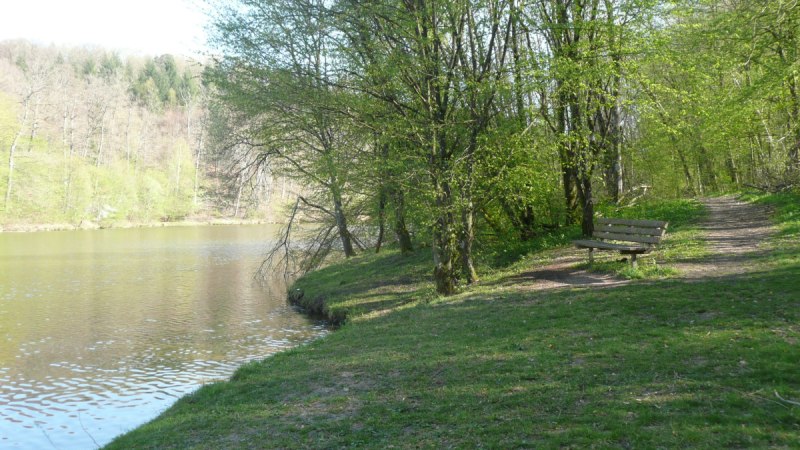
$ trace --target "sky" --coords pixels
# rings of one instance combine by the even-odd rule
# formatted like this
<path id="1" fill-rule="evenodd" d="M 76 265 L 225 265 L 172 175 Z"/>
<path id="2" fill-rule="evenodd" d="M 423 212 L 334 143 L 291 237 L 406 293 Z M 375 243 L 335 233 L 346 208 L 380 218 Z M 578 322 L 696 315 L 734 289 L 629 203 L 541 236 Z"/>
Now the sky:
<path id="1" fill-rule="evenodd" d="M 199 0 L 0 0 L 0 40 L 23 38 L 41 44 L 62 46 L 97 46 L 126 53 L 156 56 L 166 53 L 188 56 L 198 56 L 204 49 L 205 38 L 204 27 L 206 19 Z"/>

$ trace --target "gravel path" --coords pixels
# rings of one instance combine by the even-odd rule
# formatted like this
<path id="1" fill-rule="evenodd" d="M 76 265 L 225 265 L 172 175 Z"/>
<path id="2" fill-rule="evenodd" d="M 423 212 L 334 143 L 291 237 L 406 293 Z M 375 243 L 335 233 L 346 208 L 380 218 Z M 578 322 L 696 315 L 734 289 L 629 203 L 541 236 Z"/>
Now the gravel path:
<path id="1" fill-rule="evenodd" d="M 753 255 L 763 251 L 762 246 L 774 230 L 769 219 L 770 210 L 766 207 L 740 201 L 731 196 L 701 199 L 708 211 L 708 216 L 701 226 L 704 233 L 710 255 L 702 259 L 678 262 L 670 265 L 682 272 L 681 278 L 694 279 L 740 274 L 748 271 L 747 259 Z M 629 280 L 620 279 L 608 274 L 600 274 L 574 268 L 577 263 L 587 261 L 587 250 L 565 249 L 556 258 L 554 263 L 516 276 L 500 283 L 506 286 L 513 286 L 518 289 L 529 291 L 545 290 L 564 287 L 607 287 L 628 284 Z"/>

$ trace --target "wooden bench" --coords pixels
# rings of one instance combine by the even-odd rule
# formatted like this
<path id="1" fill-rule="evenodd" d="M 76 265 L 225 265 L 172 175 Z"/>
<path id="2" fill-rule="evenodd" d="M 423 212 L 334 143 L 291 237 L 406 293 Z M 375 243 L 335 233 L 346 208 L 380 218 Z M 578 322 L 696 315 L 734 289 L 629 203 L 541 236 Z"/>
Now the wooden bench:
<path id="1" fill-rule="evenodd" d="M 633 268 L 637 267 L 637 255 L 650 252 L 661 240 L 665 234 L 668 223 L 664 221 L 616 219 L 612 218 L 599 218 L 592 234 L 593 239 L 575 240 L 574 245 L 579 248 L 587 248 L 589 252 L 589 263 L 593 262 L 593 249 L 618 251 L 622 254 L 631 255 L 631 264 Z"/>

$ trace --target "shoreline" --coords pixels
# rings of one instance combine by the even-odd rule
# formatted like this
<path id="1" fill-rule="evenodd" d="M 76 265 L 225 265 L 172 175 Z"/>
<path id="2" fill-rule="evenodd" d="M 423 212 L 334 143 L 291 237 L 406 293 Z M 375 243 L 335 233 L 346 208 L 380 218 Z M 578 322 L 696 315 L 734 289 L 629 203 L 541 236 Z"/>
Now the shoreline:
<path id="1" fill-rule="evenodd" d="M 186 220 L 162 222 L 125 222 L 99 223 L 88 221 L 82 221 L 76 225 L 68 223 L 30 223 L 0 224 L 0 234 L 5 233 L 29 233 L 38 232 L 61 231 L 116 229 L 147 228 L 193 226 L 214 226 L 237 225 L 255 225 L 272 224 L 277 225 L 281 223 L 262 219 L 239 219 L 211 218 L 207 219 Z"/>

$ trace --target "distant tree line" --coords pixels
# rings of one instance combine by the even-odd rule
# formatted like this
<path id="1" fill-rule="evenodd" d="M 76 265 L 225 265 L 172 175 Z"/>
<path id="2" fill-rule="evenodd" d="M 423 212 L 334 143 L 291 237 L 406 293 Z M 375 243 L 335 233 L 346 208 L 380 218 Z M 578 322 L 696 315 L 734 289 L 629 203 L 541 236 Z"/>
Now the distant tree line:
<path id="1" fill-rule="evenodd" d="M 529 240 L 554 227 L 577 224 L 589 235 L 598 201 L 623 205 L 644 194 L 665 197 L 703 195 L 749 185 L 771 190 L 795 187 L 800 169 L 800 96 L 797 71 L 800 10 L 793 2 L 733 2 L 721 0 L 452 0 L 243 0 L 215 4 L 213 45 L 219 54 L 204 74 L 213 95 L 212 116 L 231 157 L 241 161 L 243 172 L 267 166 L 304 186 L 292 210 L 290 223 L 304 216 L 320 225 L 301 265 L 305 270 L 318 266 L 335 246 L 347 256 L 372 248 L 379 250 L 391 230 L 404 253 L 416 245 L 431 245 L 437 292 L 452 295 L 458 284 L 478 281 L 473 248 L 484 238 Z M 289 249 L 291 225 L 281 241 Z"/>
<path id="2" fill-rule="evenodd" d="M 275 181 L 264 170 L 258 187 L 253 180 L 236 179 L 237 170 L 216 151 L 211 138 L 208 91 L 201 81 L 202 64 L 177 59 L 171 55 L 152 57 L 123 57 L 109 50 L 95 49 L 42 47 L 23 41 L 0 42 L 0 189 L 0 223 L 32 222 L 129 221 L 174 220 L 194 214 L 236 216 L 258 213 Z"/>

